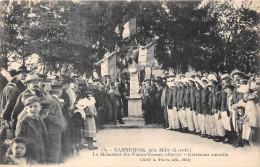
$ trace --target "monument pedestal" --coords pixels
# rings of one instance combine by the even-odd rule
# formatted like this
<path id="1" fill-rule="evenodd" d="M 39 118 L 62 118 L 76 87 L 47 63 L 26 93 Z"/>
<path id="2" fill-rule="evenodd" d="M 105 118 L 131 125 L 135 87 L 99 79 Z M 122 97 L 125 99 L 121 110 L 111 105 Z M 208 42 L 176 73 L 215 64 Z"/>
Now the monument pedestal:
<path id="1" fill-rule="evenodd" d="M 131 117 L 141 117 L 143 116 L 142 109 L 142 99 L 140 97 L 132 98 L 130 97 L 128 100 L 128 116 Z"/>

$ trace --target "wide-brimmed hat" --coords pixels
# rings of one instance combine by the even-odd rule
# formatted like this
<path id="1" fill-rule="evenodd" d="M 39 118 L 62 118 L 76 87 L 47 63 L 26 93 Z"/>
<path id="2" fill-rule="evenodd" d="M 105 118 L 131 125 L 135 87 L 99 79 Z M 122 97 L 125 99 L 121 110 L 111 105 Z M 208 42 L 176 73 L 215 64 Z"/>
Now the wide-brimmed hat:
<path id="1" fill-rule="evenodd" d="M 208 87 L 212 86 L 213 88 L 213 84 L 211 82 L 207 84 L 206 87 Z"/>
<path id="2" fill-rule="evenodd" d="M 213 74 L 209 74 L 208 76 L 208 80 L 212 80 L 216 82 L 218 82 L 218 81 L 217 77 Z"/>
<path id="3" fill-rule="evenodd" d="M 43 79 L 37 76 L 39 75 L 28 75 L 26 78 L 25 83 L 24 81 L 25 84 L 31 81 L 40 81 Z"/>
<path id="4" fill-rule="evenodd" d="M 247 75 L 243 72 L 237 69 L 235 71 L 234 69 L 230 75 L 231 78 L 234 79 L 234 75 L 240 75 L 245 76 Z"/>
<path id="5" fill-rule="evenodd" d="M 28 68 L 25 66 L 20 66 L 17 71 L 16 73 L 19 74 L 23 72 L 30 73 L 30 71 L 26 69 Z"/>
<path id="6" fill-rule="evenodd" d="M 226 78 L 230 78 L 228 73 L 224 73 L 226 74 L 221 75 L 221 80 L 224 80 Z"/>
<path id="7" fill-rule="evenodd" d="M 149 78 L 145 78 L 146 79 L 143 81 L 147 82 L 145 81 L 150 81 L 150 79 Z"/>
<path id="8" fill-rule="evenodd" d="M 204 81 L 209 82 L 209 81 L 206 77 L 202 77 L 201 79 L 202 83 Z"/>

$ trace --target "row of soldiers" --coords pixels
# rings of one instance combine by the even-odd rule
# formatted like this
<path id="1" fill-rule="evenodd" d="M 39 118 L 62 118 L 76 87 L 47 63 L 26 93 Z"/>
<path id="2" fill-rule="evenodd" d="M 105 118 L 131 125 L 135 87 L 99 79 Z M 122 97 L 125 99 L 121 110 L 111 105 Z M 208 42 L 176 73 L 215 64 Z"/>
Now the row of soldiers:
<path id="1" fill-rule="evenodd" d="M 181 75 L 177 78 L 171 75 L 167 77 L 166 85 L 162 80 L 152 80 L 146 79 L 144 87 L 140 92 L 143 99 L 143 107 L 145 114 L 145 120 L 146 124 L 152 123 L 156 123 L 156 119 L 162 117 L 167 130 L 171 130 L 198 135 L 212 139 L 217 142 L 229 143 L 236 147 L 244 146 L 250 141 L 250 146 L 259 145 L 259 86 L 260 82 L 259 78 L 256 78 L 256 74 L 251 74 L 247 75 L 239 70 L 234 70 L 230 75 L 227 73 L 221 75 L 219 80 L 215 74 L 207 74 L 202 76 L 194 75 L 190 77 L 185 77 L 185 75 Z"/>

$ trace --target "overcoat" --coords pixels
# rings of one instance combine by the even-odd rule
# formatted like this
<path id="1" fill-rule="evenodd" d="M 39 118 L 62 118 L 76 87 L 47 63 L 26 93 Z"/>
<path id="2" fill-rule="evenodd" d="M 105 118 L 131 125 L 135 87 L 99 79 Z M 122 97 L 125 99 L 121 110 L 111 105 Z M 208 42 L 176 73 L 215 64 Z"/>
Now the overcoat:
<path id="1" fill-rule="evenodd" d="M 19 96 L 20 92 L 16 85 L 13 83 L 8 83 L 4 89 L 2 91 L 0 95 L 0 109 L 1 117 L 2 119 L 10 121 L 11 119 L 11 115 L 13 110 L 18 96 Z"/>
<path id="2" fill-rule="evenodd" d="M 38 118 L 33 118 L 27 115 L 17 123 L 17 125 L 15 135 L 16 137 L 20 137 L 27 142 L 26 147 L 27 151 L 26 152 L 28 158 L 36 161 L 39 163 L 44 163 L 46 159 L 45 158 L 45 148 L 49 145 L 49 141 L 46 127 L 43 121 L 40 117 Z"/>

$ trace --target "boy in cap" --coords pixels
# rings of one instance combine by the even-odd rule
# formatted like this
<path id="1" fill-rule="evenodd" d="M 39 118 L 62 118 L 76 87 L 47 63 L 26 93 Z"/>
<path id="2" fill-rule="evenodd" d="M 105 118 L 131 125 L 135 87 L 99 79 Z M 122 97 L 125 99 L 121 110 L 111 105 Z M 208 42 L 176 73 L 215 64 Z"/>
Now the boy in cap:
<path id="1" fill-rule="evenodd" d="M 18 96 L 17 99 L 16 103 L 12 112 L 11 118 L 12 120 L 12 127 L 15 132 L 15 130 L 18 116 L 23 110 L 25 105 L 24 104 L 25 101 L 28 97 L 36 95 L 36 96 L 41 97 L 42 97 L 42 93 L 39 89 L 39 81 L 42 79 L 35 75 L 28 75 L 24 83 L 27 84 L 27 89 Z"/>
<path id="2" fill-rule="evenodd" d="M 48 136 L 46 127 L 43 121 L 39 116 L 40 111 L 42 107 L 40 102 L 40 98 L 36 96 L 32 96 L 28 98 L 27 98 L 24 103 L 25 106 L 27 111 L 27 115 L 20 120 L 17 124 L 15 135 L 16 137 L 20 137 L 25 141 L 27 142 L 26 149 L 27 147 L 27 155 L 30 160 L 34 160 L 38 163 L 44 163 L 46 162 L 45 155 L 45 150 L 48 145 Z"/>

